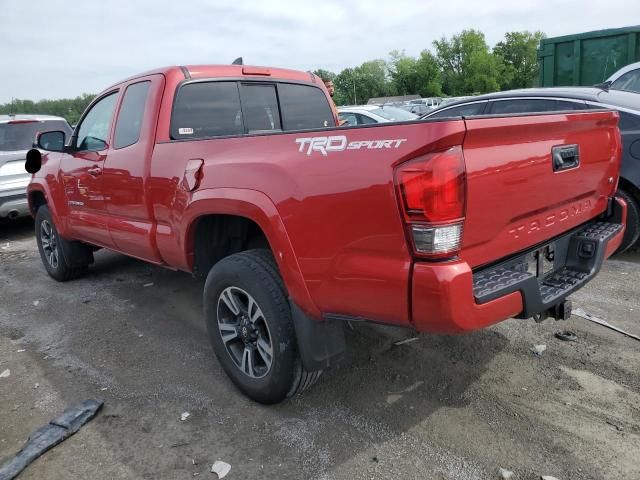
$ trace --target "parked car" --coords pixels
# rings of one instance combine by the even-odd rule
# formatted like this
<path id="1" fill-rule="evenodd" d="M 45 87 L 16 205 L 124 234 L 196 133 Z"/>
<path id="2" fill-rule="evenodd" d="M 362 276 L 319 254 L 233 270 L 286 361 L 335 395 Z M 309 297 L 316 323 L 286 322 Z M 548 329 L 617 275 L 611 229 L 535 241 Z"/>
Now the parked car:
<path id="1" fill-rule="evenodd" d="M 455 97 L 450 97 L 442 98 L 440 103 L 437 108 L 441 108 L 452 103 L 471 98 L 474 98 L 471 96 L 459 96 Z"/>
<path id="2" fill-rule="evenodd" d="M 23 170 L 27 151 L 33 147 L 37 132 L 54 129 L 64 131 L 68 137 L 72 131 L 64 118 L 42 115 L 0 115 L 0 219 L 12 219 L 29 214 L 26 189 L 31 177 Z"/>
<path id="3" fill-rule="evenodd" d="M 599 87 L 638 93 L 640 93 L 640 61 L 626 66 L 616 72 L 610 77 L 607 80 L 604 84 L 599 85 Z"/>
<path id="4" fill-rule="evenodd" d="M 619 111 L 620 116 L 619 126 L 623 142 L 622 163 L 618 193 L 628 203 L 628 215 L 626 233 L 619 252 L 640 246 L 640 95 L 631 92 L 588 87 L 553 87 L 516 90 L 501 92 L 473 97 L 448 105 L 427 114 L 423 118 L 440 118 L 462 116 L 529 113 L 559 111 L 578 111 L 597 108 L 611 108 Z"/>
<path id="5" fill-rule="evenodd" d="M 409 121 L 418 119 L 418 115 L 414 114 L 396 106 L 386 105 L 379 106 L 375 105 L 363 105 L 359 106 L 354 106 L 338 107 L 338 113 L 341 121 L 346 121 L 349 126 L 402 121 Z"/>
<path id="6" fill-rule="evenodd" d="M 400 106 L 399 108 L 407 111 L 419 116 L 423 115 L 427 113 L 433 109 L 422 103 L 409 103 Z"/>
<path id="7" fill-rule="evenodd" d="M 620 145 L 616 112 L 602 111 L 568 115 L 499 116 L 464 121 L 456 119 L 339 127 L 329 94 L 319 78 L 306 72 L 236 65 L 165 68 L 131 77 L 106 89 L 92 101 L 68 143 L 64 130 L 39 134 L 38 148 L 28 152 L 26 168 L 34 175 L 27 191 L 40 255 L 48 275 L 61 282 L 86 274 L 96 248 L 107 248 L 156 264 L 206 277 L 203 303 L 210 342 L 225 372 L 246 395 L 261 403 L 277 403 L 316 382 L 321 371 L 339 361 L 346 349 L 344 326 L 351 321 L 370 321 L 428 332 L 461 333 L 479 329 L 514 316 L 568 318 L 572 310 L 566 297 L 592 279 L 622 240 L 626 205 L 614 197 L 618 174 Z"/>
<path id="8" fill-rule="evenodd" d="M 409 101 L 408 103 L 412 105 L 416 104 L 423 105 L 424 105 L 430 109 L 432 109 L 437 108 L 440 104 L 442 100 L 442 98 L 438 97 L 429 97 L 427 98 L 423 98 Z"/>

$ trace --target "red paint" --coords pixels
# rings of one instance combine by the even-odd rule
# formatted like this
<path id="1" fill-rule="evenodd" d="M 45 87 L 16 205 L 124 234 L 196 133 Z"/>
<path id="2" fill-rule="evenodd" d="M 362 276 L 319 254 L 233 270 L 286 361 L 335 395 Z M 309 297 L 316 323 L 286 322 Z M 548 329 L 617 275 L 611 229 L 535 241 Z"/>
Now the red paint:
<path id="1" fill-rule="evenodd" d="M 253 220 L 266 234 L 291 298 L 310 315 L 341 314 L 416 328 L 421 331 L 458 332 L 480 328 L 520 313 L 523 305 L 518 293 L 476 306 L 471 289 L 471 268 L 497 260 L 555 236 L 600 214 L 614 190 L 619 164 L 619 139 L 616 113 L 553 115 L 423 122 L 365 128 L 333 128 L 313 132 L 272 134 L 192 141 L 170 141 L 170 119 L 175 90 L 185 79 L 182 69 L 175 67 L 135 76 L 104 91 L 118 91 L 115 119 L 126 87 L 140 81 L 151 81 L 139 142 L 118 150 L 111 147 L 114 125 L 105 151 L 90 153 L 51 153 L 44 156 L 42 170 L 35 175 L 28 191 L 43 191 L 62 236 L 102 246 L 174 269 L 191 271 L 193 263 L 194 226 L 200 216 L 210 214 L 239 215 Z M 461 164 L 453 157 L 438 170 L 420 167 L 428 175 L 419 182 L 440 189 L 422 197 L 414 192 L 407 201 L 438 221 L 464 218 L 463 245 L 458 259 L 442 262 L 422 261 L 413 256 L 405 233 L 406 207 L 400 204 L 394 173 L 402 162 L 432 158 L 434 152 L 454 152 Z M 238 66 L 188 66 L 191 78 L 248 78 L 266 81 L 314 82 L 327 93 L 320 81 L 309 73 Z M 581 145 L 581 168 L 556 174 L 551 173 L 550 147 L 570 143 Z M 316 150 L 297 138 L 330 137 Z M 435 199 L 447 207 L 447 211 L 430 211 L 424 200 Z"/>

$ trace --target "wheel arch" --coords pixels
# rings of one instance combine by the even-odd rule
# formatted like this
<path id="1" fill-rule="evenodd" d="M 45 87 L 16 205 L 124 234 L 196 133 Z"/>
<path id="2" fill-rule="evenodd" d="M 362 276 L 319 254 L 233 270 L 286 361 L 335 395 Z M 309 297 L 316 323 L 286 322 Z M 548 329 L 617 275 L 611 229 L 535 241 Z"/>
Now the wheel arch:
<path id="1" fill-rule="evenodd" d="M 68 232 L 66 223 L 63 216 L 59 205 L 55 201 L 53 193 L 49 190 L 48 185 L 32 181 L 27 188 L 27 198 L 31 215 L 35 219 L 38 209 L 46 205 L 56 225 L 59 235 L 66 236 Z"/>
<path id="2" fill-rule="evenodd" d="M 222 188 L 197 191 L 185 212 L 181 230 L 184 234 L 182 249 L 187 269 L 197 275 L 207 275 L 202 270 L 212 261 L 217 261 L 233 253 L 257 247 L 269 248 L 274 257 L 290 298 L 308 314 L 316 318 L 320 318 L 320 313 L 311 298 L 302 275 L 297 259 L 283 222 L 273 202 L 263 193 L 255 190 Z M 223 232 L 236 238 L 236 245 L 229 245 L 228 252 L 213 253 L 213 259 L 202 261 L 201 255 L 209 240 L 216 238 L 217 232 L 224 231 L 228 226 L 231 230 Z M 209 239 L 204 238 L 204 231 L 209 235 Z M 237 243 L 238 238 L 243 245 Z"/>

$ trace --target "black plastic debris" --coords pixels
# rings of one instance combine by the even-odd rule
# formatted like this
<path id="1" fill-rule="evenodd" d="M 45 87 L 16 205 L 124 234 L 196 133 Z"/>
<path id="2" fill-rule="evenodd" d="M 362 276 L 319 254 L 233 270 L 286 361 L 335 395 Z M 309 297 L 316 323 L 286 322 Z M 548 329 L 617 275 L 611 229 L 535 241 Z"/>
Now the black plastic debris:
<path id="1" fill-rule="evenodd" d="M 58 417 L 52 420 L 32 433 L 25 444 L 15 457 L 0 468 L 0 480 L 12 480 L 37 458 L 74 434 L 85 424 L 93 418 L 104 404 L 104 400 L 90 399 L 77 406 L 67 409 Z"/>
<path id="2" fill-rule="evenodd" d="M 555 333 L 556 338 L 565 341 L 573 342 L 577 341 L 577 335 L 574 333 L 570 331 L 559 331 Z"/>

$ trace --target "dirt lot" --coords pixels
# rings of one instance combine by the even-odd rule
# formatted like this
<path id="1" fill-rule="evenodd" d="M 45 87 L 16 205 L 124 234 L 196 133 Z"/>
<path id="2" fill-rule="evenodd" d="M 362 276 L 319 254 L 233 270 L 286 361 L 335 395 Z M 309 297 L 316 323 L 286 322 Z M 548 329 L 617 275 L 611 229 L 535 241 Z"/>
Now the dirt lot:
<path id="1" fill-rule="evenodd" d="M 60 285 L 46 276 L 37 253 L 30 221 L 0 227 L 0 372 L 10 368 L 10 377 L 0 379 L 0 460 L 12 457 L 32 431 L 69 406 L 91 397 L 105 398 L 105 408 L 81 431 L 30 465 L 20 479 L 156 479 L 217 478 L 208 468 L 217 459 L 233 465 L 227 479 L 361 479 L 497 479 L 499 466 L 514 472 L 513 480 L 552 475 L 560 479 L 640 479 L 640 342 L 573 316 L 567 323 L 512 320 L 465 337 L 423 336 L 417 341 L 394 347 L 393 342 L 412 335 L 409 331 L 362 325 L 349 334 L 351 364 L 326 373 L 317 385 L 301 397 L 274 407 L 264 407 L 246 400 L 225 377 L 209 346 L 201 313 L 201 283 L 187 276 L 107 252 L 100 252 L 88 278 Z M 631 331 L 640 333 L 640 254 L 608 261 L 599 277 L 574 297 L 574 305 Z M 553 334 L 560 329 L 571 329 L 579 335 L 576 343 L 561 342 Z M 546 344 L 548 349 L 538 358 L 529 349 L 535 344 Z M 185 422 L 179 419 L 185 410 L 192 414 Z"/>

